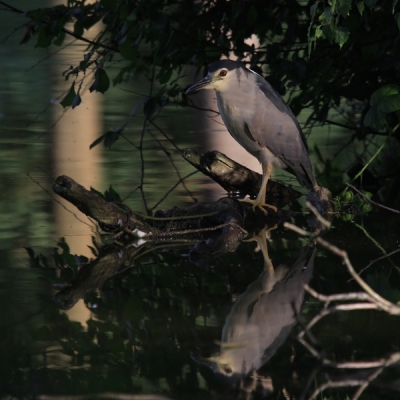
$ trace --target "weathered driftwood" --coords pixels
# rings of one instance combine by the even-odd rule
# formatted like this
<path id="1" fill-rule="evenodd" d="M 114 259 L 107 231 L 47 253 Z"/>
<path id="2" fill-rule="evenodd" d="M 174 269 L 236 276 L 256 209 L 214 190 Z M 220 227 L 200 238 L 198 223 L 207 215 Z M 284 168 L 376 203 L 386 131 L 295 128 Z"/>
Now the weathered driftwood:
<path id="1" fill-rule="evenodd" d="M 136 247 L 131 246 L 123 251 L 117 246 L 106 246 L 102 250 L 97 258 L 79 270 L 78 274 L 72 280 L 67 287 L 58 292 L 54 297 L 60 309 L 68 310 L 73 307 L 78 300 L 85 297 L 86 294 L 102 288 L 105 281 L 115 275 L 125 271 L 133 266 L 133 260 L 135 256 L 140 250 L 142 246 Z"/>
<path id="2" fill-rule="evenodd" d="M 235 238 L 233 242 L 244 235 L 241 231 L 246 230 L 253 231 L 262 228 L 265 224 L 269 225 L 278 223 L 278 219 L 287 218 L 287 212 L 280 212 L 276 214 L 269 209 L 267 217 L 258 209 L 254 211 L 250 204 L 241 202 L 232 198 L 224 198 L 217 202 L 203 203 L 197 203 L 185 208 L 162 211 L 157 211 L 154 219 L 148 218 L 138 213 L 132 212 L 127 206 L 107 201 L 95 192 L 89 191 L 67 176 L 59 176 L 53 186 L 53 191 L 73 204 L 86 215 L 98 222 L 101 228 L 108 231 L 126 233 L 150 241 L 179 240 L 179 235 L 183 238 L 188 239 L 191 233 L 198 236 L 203 233 L 219 227 L 230 226 L 229 231 Z M 238 164 L 219 152 L 209 152 L 202 156 L 193 151 L 187 150 L 184 156 L 187 160 L 224 187 L 229 192 L 240 192 L 244 194 L 257 195 L 262 176 Z M 301 194 L 281 184 L 270 180 L 268 183 L 267 202 L 280 207 L 292 202 Z"/>
<path id="3" fill-rule="evenodd" d="M 278 219 L 286 219 L 287 213 L 276 214 L 271 211 L 266 217 L 260 210 L 253 211 L 250 204 L 241 202 L 232 198 L 224 198 L 214 202 L 196 203 L 181 209 L 175 208 L 164 211 L 158 210 L 154 217 L 147 217 L 139 213 L 134 213 L 125 206 L 107 201 L 97 193 L 89 191 L 67 176 L 60 176 L 56 180 L 52 190 L 73 204 L 89 217 L 98 222 L 100 227 L 108 231 L 122 233 L 116 237 L 119 241 L 123 233 L 140 238 L 146 241 L 159 242 L 172 241 L 182 241 L 191 237 L 193 242 L 194 234 L 199 240 L 203 234 L 208 235 L 209 231 L 221 229 L 229 225 L 238 234 L 234 236 L 241 237 L 245 236 L 242 232 L 260 229 L 268 222 L 275 224 Z"/>
<path id="4" fill-rule="evenodd" d="M 56 180 L 53 186 L 53 191 L 65 199 L 73 204 L 82 212 L 99 223 L 100 227 L 108 231 L 117 231 L 130 228 L 137 229 L 145 234 L 153 232 L 156 233 L 156 229 L 151 227 L 147 224 L 138 219 L 132 217 L 131 213 L 128 208 L 121 207 L 117 204 L 112 202 L 108 202 L 95 192 L 89 191 L 85 188 L 67 176 L 59 176 Z"/>
<path id="5" fill-rule="evenodd" d="M 183 158 L 204 174 L 210 177 L 229 193 L 240 193 L 243 198 L 246 194 L 255 198 L 259 192 L 262 180 L 262 175 L 239 164 L 218 151 L 212 151 L 202 154 L 200 154 L 191 149 L 186 149 L 182 154 Z M 267 184 L 266 198 L 266 202 L 280 208 L 292 203 L 301 196 L 301 193 L 274 180 L 270 179 Z"/>

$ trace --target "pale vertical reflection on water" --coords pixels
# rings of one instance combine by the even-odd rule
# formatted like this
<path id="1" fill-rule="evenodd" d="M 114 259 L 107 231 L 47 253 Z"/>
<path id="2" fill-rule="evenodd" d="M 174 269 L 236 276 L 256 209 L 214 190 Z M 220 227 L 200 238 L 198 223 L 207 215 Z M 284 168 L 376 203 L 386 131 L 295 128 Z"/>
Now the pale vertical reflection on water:
<path id="1" fill-rule="evenodd" d="M 102 100 L 99 94 L 91 94 L 87 92 L 82 95 L 82 104 L 71 112 L 67 112 L 54 126 L 53 138 L 54 142 L 53 148 L 54 170 L 54 176 L 67 175 L 78 182 L 86 188 L 103 186 L 103 178 L 101 165 L 102 159 L 102 145 L 90 150 L 90 145 L 102 132 Z M 60 198 L 60 203 L 54 206 L 57 233 L 60 238 L 64 236 L 75 253 L 90 257 L 91 253 L 88 247 L 91 243 L 91 236 L 93 232 L 93 224 L 87 217 L 68 202 Z M 57 62 L 53 64 L 55 68 L 52 73 L 56 76 L 54 92 L 62 93 L 69 89 L 70 82 L 59 81 L 65 65 L 75 65 L 77 51 L 62 52 L 57 58 Z M 61 108 L 53 108 L 53 117 L 56 121 L 62 112 Z"/>
<path id="2" fill-rule="evenodd" d="M 54 126 L 53 138 L 54 142 L 53 151 L 55 176 L 66 175 L 77 181 L 86 188 L 102 186 L 103 180 L 101 165 L 103 147 L 97 146 L 90 150 L 90 145 L 103 132 L 102 103 L 101 94 L 89 93 L 84 87 L 82 97 L 82 104 L 64 115 Z M 92 224 L 85 215 L 74 209 L 74 213 L 88 224 L 83 224 L 78 221 L 63 207 L 56 205 L 57 232 L 60 236 L 65 236 L 70 244 L 78 254 L 90 256 L 87 246 L 91 244 L 90 239 Z M 62 52 L 58 54 L 53 72 L 55 85 L 53 89 L 56 94 L 65 93 L 69 88 L 72 82 L 59 79 L 68 65 L 75 65 L 84 47 L 80 45 L 73 45 L 68 52 Z M 54 121 L 58 120 L 62 111 L 61 107 L 53 108 L 53 115 Z M 89 36 L 95 36 L 99 31 L 97 25 L 89 32 Z M 70 203 L 60 201 L 71 209 Z"/>
<path id="3" fill-rule="evenodd" d="M 82 92 L 82 104 L 71 112 L 67 112 L 60 118 L 63 112 L 61 107 L 53 108 L 52 116 L 55 122 L 53 134 L 53 148 L 54 176 L 66 175 L 77 181 L 86 188 L 102 186 L 102 145 L 90 150 L 90 145 L 101 133 L 103 129 L 102 122 L 102 94 L 90 93 L 84 88 Z M 65 237 L 73 253 L 89 257 L 93 256 L 89 247 L 92 243 L 92 236 L 94 232 L 93 223 L 81 212 L 62 198 L 54 206 L 57 237 Z M 59 79 L 68 65 L 76 65 L 79 60 L 78 58 L 84 49 L 82 45 L 72 45 L 69 51 L 60 52 L 56 57 L 52 74 L 54 78 L 53 91 L 58 98 L 60 93 L 64 93 L 69 90 L 71 82 Z M 81 299 L 67 314 L 71 320 L 79 321 L 83 326 L 87 327 L 87 321 L 90 317 L 90 312 Z M 99 32 L 99 23 L 88 32 L 88 37 L 95 37 Z"/>

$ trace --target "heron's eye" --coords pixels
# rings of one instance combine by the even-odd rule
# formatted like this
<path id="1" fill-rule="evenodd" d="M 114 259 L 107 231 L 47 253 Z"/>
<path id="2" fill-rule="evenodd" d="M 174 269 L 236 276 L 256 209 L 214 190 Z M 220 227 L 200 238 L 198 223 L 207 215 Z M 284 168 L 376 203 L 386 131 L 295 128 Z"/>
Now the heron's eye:
<path id="1" fill-rule="evenodd" d="M 231 372 L 233 372 L 231 368 L 227 367 L 224 368 L 225 373 L 229 375 L 233 373 Z"/>
<path id="2" fill-rule="evenodd" d="M 223 77 L 227 75 L 227 70 L 223 69 L 225 70 L 221 70 L 219 73 L 219 76 Z"/>

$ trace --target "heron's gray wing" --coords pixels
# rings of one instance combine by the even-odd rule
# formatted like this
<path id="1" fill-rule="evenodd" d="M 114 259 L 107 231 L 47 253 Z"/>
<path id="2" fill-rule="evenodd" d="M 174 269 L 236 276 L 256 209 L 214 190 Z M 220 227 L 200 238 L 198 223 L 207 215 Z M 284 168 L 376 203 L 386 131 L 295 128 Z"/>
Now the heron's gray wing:
<path id="1" fill-rule="evenodd" d="M 308 187 L 312 187 L 316 184 L 308 154 L 305 138 L 297 120 L 288 106 L 279 94 L 273 89 L 271 85 L 258 75 L 254 74 L 256 84 L 259 90 L 255 93 L 255 102 L 257 109 L 252 119 L 246 122 L 248 134 L 250 132 L 255 141 L 259 143 L 262 147 L 267 147 L 274 155 L 282 160 L 287 166 L 290 171 L 295 174 L 300 183 Z"/>

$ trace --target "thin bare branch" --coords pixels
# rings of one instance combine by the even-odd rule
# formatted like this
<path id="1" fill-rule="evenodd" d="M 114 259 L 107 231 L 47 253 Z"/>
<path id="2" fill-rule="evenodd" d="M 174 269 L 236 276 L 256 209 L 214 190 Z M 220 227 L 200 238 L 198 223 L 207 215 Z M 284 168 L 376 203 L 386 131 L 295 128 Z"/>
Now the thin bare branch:
<path id="1" fill-rule="evenodd" d="M 184 181 L 190 177 L 198 173 L 198 171 L 194 171 L 182 177 L 165 193 L 163 197 L 161 197 L 159 201 L 151 208 L 151 212 L 152 211 L 158 207 L 168 196 L 171 193 L 181 184 L 183 184 Z M 194 198 L 191 192 L 188 192 L 189 194 L 196 203 L 197 201 L 198 200 Z M 186 186 L 184 186 L 185 188 L 186 190 Z"/>
<path id="2" fill-rule="evenodd" d="M 353 278 L 361 287 L 367 294 L 371 296 L 372 300 L 377 306 L 380 309 L 387 312 L 392 315 L 400 315 L 400 307 L 399 307 L 383 298 L 370 287 L 357 273 L 349 260 L 347 252 L 328 242 L 320 237 L 315 237 L 314 240 L 319 244 L 341 258 L 346 267 L 350 274 Z M 313 234 L 302 229 L 292 224 L 285 222 L 284 225 L 285 227 L 294 231 L 304 236 L 313 236 Z"/>
<path id="3" fill-rule="evenodd" d="M 308 323 L 306 327 L 306 331 L 311 330 L 312 327 L 323 318 L 326 316 L 336 312 L 343 311 L 367 310 L 379 310 L 380 307 L 374 303 L 352 303 L 350 304 L 342 304 L 329 307 L 322 310 Z"/>
<path id="4" fill-rule="evenodd" d="M 320 237 L 316 237 L 315 241 L 338 256 L 341 257 L 350 274 L 366 293 L 370 295 L 379 308 L 387 312 L 392 315 L 400 315 L 400 307 L 399 307 L 383 298 L 370 287 L 357 273 L 354 269 L 349 259 L 346 251 L 342 250 L 326 241 Z"/>
<path id="5" fill-rule="evenodd" d="M 400 211 L 383 205 L 374 201 L 370 199 L 366 196 L 359 190 L 356 187 L 349 183 L 345 183 L 346 187 L 347 186 L 356 192 L 368 202 L 373 205 L 391 212 L 398 214 L 400 214 Z"/>
<path id="6" fill-rule="evenodd" d="M 77 214 L 70 210 L 51 194 L 45 187 L 41 185 L 39 181 L 35 180 L 28 172 L 27 175 L 27 176 L 45 192 L 51 199 L 57 203 L 68 212 L 76 218 L 76 220 L 91 228 L 93 228 L 93 225 L 91 225 L 86 222 L 80 218 Z M 46 171 L 41 170 L 44 172 Z"/>
<path id="7" fill-rule="evenodd" d="M 284 227 L 294 231 L 295 232 L 303 236 L 307 236 L 312 237 L 314 236 L 314 234 L 303 229 L 291 223 L 287 222 L 285 222 L 284 225 Z"/>
<path id="8" fill-rule="evenodd" d="M 400 251 L 400 248 L 394 250 L 393 251 L 375 259 L 371 261 L 368 265 L 358 272 L 359 276 L 360 275 L 367 269 L 374 264 L 374 263 L 389 257 L 394 254 Z"/>
<path id="9" fill-rule="evenodd" d="M 147 213 L 149 214 L 150 212 L 149 208 L 148 208 L 146 199 L 144 191 L 144 185 L 145 167 L 143 151 L 144 136 L 146 129 L 146 125 L 148 120 L 146 117 L 143 122 L 142 130 L 141 132 L 139 150 L 140 154 L 141 170 L 140 187 L 139 187 L 143 202 L 144 205 Z"/>
<path id="10" fill-rule="evenodd" d="M 317 398 L 317 396 L 325 390 L 329 388 L 335 388 L 353 386 L 361 386 L 365 381 L 366 380 L 361 380 L 349 379 L 351 380 L 333 381 L 329 381 L 319 386 L 312 394 L 308 399 L 309 400 L 313 400 Z"/>
<path id="11" fill-rule="evenodd" d="M 372 302 L 374 300 L 367 293 L 363 292 L 355 292 L 339 294 L 331 295 L 327 296 L 321 294 L 317 292 L 308 285 L 306 284 L 304 287 L 306 291 L 312 295 L 315 298 L 319 300 L 328 304 L 335 301 L 353 301 L 355 300 Z"/>
<path id="12" fill-rule="evenodd" d="M 181 175 L 170 153 L 163 145 L 159 139 L 152 133 L 150 129 L 148 129 L 148 133 L 152 136 L 162 150 L 168 158 L 171 164 L 175 171 L 175 172 L 179 179 L 178 184 L 180 183 L 183 187 L 184 189 L 194 202 L 197 202 L 197 200 L 189 189 L 186 185 L 185 180 Z M 172 191 L 177 185 L 176 185 L 170 190 L 168 190 L 167 194 L 152 207 L 151 206 L 150 211 L 153 211 Z"/>
<path id="13" fill-rule="evenodd" d="M 360 369 L 378 368 L 369 375 L 367 379 L 360 380 L 346 379 L 335 381 L 329 380 L 316 389 L 309 398 L 309 400 L 313 400 L 326 389 L 351 386 L 360 386 L 352 398 L 352 400 L 357 400 L 369 385 L 382 373 L 384 369 L 400 362 L 400 351 L 392 354 L 389 357 L 371 362 L 358 362 L 338 363 L 334 363 L 331 365 L 337 368 Z"/>
<path id="14" fill-rule="evenodd" d="M 311 202 L 307 201 L 306 200 L 306 205 L 314 215 L 315 215 L 319 222 L 327 228 L 329 229 L 331 226 L 331 222 L 330 222 L 323 217 L 318 211 L 317 208 L 312 205 Z"/>

